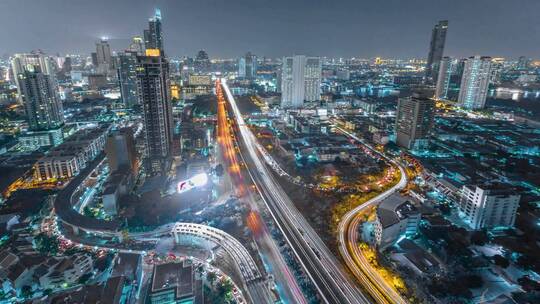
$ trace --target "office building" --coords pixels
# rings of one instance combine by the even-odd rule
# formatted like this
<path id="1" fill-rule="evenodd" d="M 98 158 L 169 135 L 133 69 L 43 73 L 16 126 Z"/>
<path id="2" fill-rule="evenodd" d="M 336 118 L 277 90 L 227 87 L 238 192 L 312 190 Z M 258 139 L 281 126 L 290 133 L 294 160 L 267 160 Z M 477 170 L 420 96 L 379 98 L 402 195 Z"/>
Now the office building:
<path id="1" fill-rule="evenodd" d="M 320 100 L 321 88 L 321 62 L 319 57 L 307 57 L 303 55 L 295 55 L 295 56 L 283 58 L 282 65 L 281 90 L 282 94 L 281 101 L 281 106 L 284 108 L 302 108 L 304 101 L 309 101 L 308 102 Z"/>
<path id="2" fill-rule="evenodd" d="M 519 70 L 523 70 L 525 71 L 529 69 L 531 65 L 532 60 L 531 59 L 524 56 L 520 56 L 518 59 L 516 67 Z"/>
<path id="3" fill-rule="evenodd" d="M 460 91 L 458 101 L 459 106 L 471 110 L 484 108 L 489 87 L 491 63 L 491 57 L 483 56 L 475 56 L 467 59 L 464 66 L 463 75 L 461 80 Z"/>
<path id="4" fill-rule="evenodd" d="M 46 147 L 57 146 L 63 142 L 63 132 L 61 127 L 55 129 L 36 131 L 28 131 L 22 134 L 18 137 L 18 141 L 21 149 L 25 151 L 33 151 L 38 149 L 41 147 Z"/>
<path id="5" fill-rule="evenodd" d="M 143 55 L 144 53 L 144 39 L 138 36 L 134 36 L 132 39 L 132 41 L 127 51 L 134 52 L 138 55 Z"/>
<path id="6" fill-rule="evenodd" d="M 161 56 L 159 50 L 153 49 L 146 49 L 146 56 L 138 56 L 137 73 L 137 90 L 139 99 L 139 103 L 143 106 L 144 118 L 145 144 L 145 166 L 148 174 L 155 175 L 160 175 L 164 174 L 170 161 L 173 130 L 172 110 L 170 96 L 169 64 L 165 57 Z"/>
<path id="7" fill-rule="evenodd" d="M 110 171 L 113 172 L 117 171 L 122 168 L 128 168 L 135 176 L 138 168 L 137 165 L 137 157 L 136 153 L 135 142 L 131 128 L 124 128 L 112 132 L 108 137 L 105 147 Z"/>
<path id="8" fill-rule="evenodd" d="M 149 293 L 149 303 L 153 304 L 176 303 L 187 303 L 200 304 L 204 303 L 203 299 L 202 284 L 201 279 L 196 277 L 192 266 L 185 263 L 170 263 L 155 265 L 152 277 L 152 284 Z"/>
<path id="9" fill-rule="evenodd" d="M 477 230 L 486 228 L 509 227 L 514 227 L 517 209 L 519 206 L 520 196 L 515 190 L 503 185 L 497 184 L 493 185 L 467 186 L 463 186 L 461 194 L 461 198 L 459 204 L 459 209 L 464 217 L 465 221 L 472 229 Z"/>
<path id="10" fill-rule="evenodd" d="M 64 122 L 63 110 L 62 105 L 57 93 L 57 85 L 55 79 L 49 75 L 42 72 L 39 66 L 34 66 L 28 65 L 23 73 L 19 73 L 17 76 L 21 97 L 23 102 L 29 125 L 29 129 L 34 131 L 41 130 L 48 130 L 60 127 Z"/>
<path id="11" fill-rule="evenodd" d="M 491 62 L 490 75 L 490 81 L 489 79 L 490 84 L 500 84 L 501 82 L 505 63 L 505 59 L 500 57 L 494 57 L 496 58 L 492 58 Z"/>
<path id="12" fill-rule="evenodd" d="M 444 20 L 438 22 L 433 29 L 430 43 L 430 47 L 427 61 L 426 70 L 426 77 L 434 83 L 436 83 L 439 71 L 439 65 L 444 53 L 445 44 L 448 25 L 448 20 Z"/>
<path id="13" fill-rule="evenodd" d="M 163 37 L 161 17 L 161 11 L 157 8 L 153 17 L 149 19 L 148 29 L 144 30 L 144 41 L 146 49 L 159 49 L 164 55 Z"/>
<path id="14" fill-rule="evenodd" d="M 136 77 L 137 55 L 140 53 L 133 51 L 126 51 L 126 52 L 118 54 L 117 59 L 117 65 L 118 79 L 122 100 L 126 108 L 130 108 L 138 103 L 136 85 Z"/>
<path id="15" fill-rule="evenodd" d="M 194 67 L 196 72 L 201 73 L 208 72 L 210 68 L 211 65 L 209 57 L 206 51 L 202 50 L 200 50 L 197 54 L 195 59 L 194 62 Z"/>
<path id="16" fill-rule="evenodd" d="M 434 116 L 434 101 L 419 93 L 412 93 L 414 94 L 410 97 L 399 98 L 398 101 L 396 117 L 396 143 L 400 146 L 409 149 L 416 149 L 426 147 L 429 133 L 433 124 Z"/>
<path id="17" fill-rule="evenodd" d="M 249 80 L 256 78 L 257 68 L 257 57 L 251 53 L 249 51 L 245 56 L 241 57 L 239 61 L 239 68 L 238 75 L 240 78 L 251 79 Z"/>
<path id="18" fill-rule="evenodd" d="M 211 75 L 203 74 L 189 74 L 188 79 L 188 85 L 193 86 L 212 86 L 213 84 L 212 80 Z"/>
<path id="19" fill-rule="evenodd" d="M 453 76 L 456 74 L 457 70 L 458 60 L 448 57 L 443 57 L 440 62 L 439 69 L 439 74 L 437 78 L 437 81 L 435 93 L 435 98 L 438 100 L 449 100 L 451 95 L 452 85 Z"/>
<path id="20" fill-rule="evenodd" d="M 113 67 L 112 56 L 110 46 L 107 40 L 103 39 L 97 42 L 96 43 L 96 57 L 97 69 L 98 73 L 102 73 L 104 74 L 109 72 Z"/>
<path id="21" fill-rule="evenodd" d="M 13 75 L 14 82 L 17 87 L 17 91 L 20 103 L 22 100 L 19 80 L 18 75 L 24 74 L 29 66 L 33 71 L 37 67 L 43 74 L 51 76 L 55 83 L 56 81 L 54 67 L 55 64 L 51 58 L 40 52 L 34 52 L 26 54 L 15 54 L 11 62 L 11 68 Z"/>
<path id="22" fill-rule="evenodd" d="M 421 214 L 412 202 L 412 198 L 397 194 L 393 194 L 381 202 L 376 211 L 376 220 L 374 226 L 375 242 L 379 250 L 383 250 L 392 245 L 402 237 L 411 236 L 415 235 L 418 230 L 418 226 L 421 218 Z"/>
<path id="23" fill-rule="evenodd" d="M 65 179 L 75 176 L 100 154 L 104 148 L 107 134 L 109 126 L 104 125 L 100 127 L 91 129 L 84 129 L 79 131 L 68 138 L 61 144 L 49 150 L 48 154 L 37 161 L 34 165 L 34 177 L 40 181 L 45 181 L 53 179 Z"/>

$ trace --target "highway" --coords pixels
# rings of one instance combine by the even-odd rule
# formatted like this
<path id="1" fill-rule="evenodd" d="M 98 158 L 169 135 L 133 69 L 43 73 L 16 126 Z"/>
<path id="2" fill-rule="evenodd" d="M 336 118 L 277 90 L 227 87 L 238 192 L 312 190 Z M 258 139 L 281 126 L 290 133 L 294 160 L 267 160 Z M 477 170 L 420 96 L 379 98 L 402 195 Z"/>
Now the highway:
<path id="1" fill-rule="evenodd" d="M 247 170 L 277 226 L 280 230 L 305 271 L 316 287 L 322 300 L 326 303 L 367 303 L 371 302 L 349 278 L 334 255 L 328 249 L 324 243 L 298 210 L 273 176 L 258 152 L 256 139 L 251 130 L 247 127 L 224 78 L 221 82 L 239 130 L 240 154 L 246 164 Z"/>
<path id="2" fill-rule="evenodd" d="M 233 140 L 232 128 L 227 118 L 226 103 L 221 86 L 216 81 L 216 93 L 218 102 L 217 115 L 217 135 L 220 153 L 217 153 L 220 157 L 223 164 L 227 165 L 227 173 L 226 177 L 230 177 L 229 183 L 232 183 L 238 197 L 249 205 L 251 210 L 247 218 L 248 226 L 251 230 L 259 252 L 269 273 L 273 275 L 276 286 L 281 299 L 285 303 L 297 303 L 302 304 L 307 302 L 293 274 L 286 263 L 270 233 L 269 229 L 260 215 L 258 201 L 250 188 L 245 184 L 241 169 L 241 163 L 237 156 L 237 152 Z"/>
<path id="3" fill-rule="evenodd" d="M 348 267 L 365 289 L 369 291 L 372 297 L 379 303 L 407 303 L 405 299 L 386 281 L 379 274 L 371 265 L 367 259 L 360 250 L 358 241 L 359 226 L 362 221 L 361 212 L 365 209 L 380 202 L 392 194 L 404 188 L 407 183 L 407 176 L 405 171 L 400 164 L 366 144 L 358 137 L 342 128 L 336 126 L 337 130 L 364 145 L 373 152 L 379 155 L 389 163 L 399 168 L 400 172 L 400 179 L 398 183 L 386 191 L 351 210 L 341 220 L 338 228 L 339 238 L 339 250 L 344 260 Z"/>
<path id="4" fill-rule="evenodd" d="M 242 278 L 248 298 L 250 303 L 259 304 L 272 302 L 269 288 L 251 256 L 244 246 L 235 238 L 224 231 L 209 226 L 192 223 L 182 223 L 176 222 L 172 230 L 176 244 L 184 244 L 187 246 L 193 245 L 193 239 L 202 239 L 203 243 L 207 243 L 208 250 L 211 250 L 217 246 L 222 247 L 232 260 Z"/>

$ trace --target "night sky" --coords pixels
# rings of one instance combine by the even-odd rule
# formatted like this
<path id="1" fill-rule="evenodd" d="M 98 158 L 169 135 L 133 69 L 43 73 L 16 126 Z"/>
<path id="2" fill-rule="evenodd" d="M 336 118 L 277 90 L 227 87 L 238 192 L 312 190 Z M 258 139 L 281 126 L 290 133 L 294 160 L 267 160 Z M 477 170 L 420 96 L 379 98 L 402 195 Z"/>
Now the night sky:
<path id="1" fill-rule="evenodd" d="M 455 56 L 486 55 L 513 58 L 523 55 L 540 59 L 540 0 L 277 0 L 90 0 L 0 0 L 0 55 L 28 51 L 39 48 L 48 53 L 89 53 L 94 50 L 94 42 L 102 36 L 109 36 L 114 50 L 125 49 L 132 35 L 140 35 L 155 7 L 161 7 L 164 27 L 165 49 L 169 56 L 194 56 L 197 50 L 206 49 L 211 57 L 237 57 L 249 50 L 260 56 L 276 57 L 295 53 L 322 56 L 367 58 L 377 56 L 407 58 L 426 58 L 432 26 L 440 19 L 449 19 L 449 27 L 445 55 Z"/>

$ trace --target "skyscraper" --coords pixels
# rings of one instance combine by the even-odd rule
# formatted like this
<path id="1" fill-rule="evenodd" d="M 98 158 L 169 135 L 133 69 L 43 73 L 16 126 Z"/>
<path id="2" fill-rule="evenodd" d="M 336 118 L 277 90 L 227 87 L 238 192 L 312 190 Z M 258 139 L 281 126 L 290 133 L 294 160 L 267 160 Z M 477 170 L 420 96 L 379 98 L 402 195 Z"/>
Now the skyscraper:
<path id="1" fill-rule="evenodd" d="M 131 51 L 126 51 L 126 52 L 118 54 L 117 59 L 117 66 L 118 78 L 122 100 L 126 108 L 134 107 L 133 106 L 138 103 L 137 94 L 136 74 L 137 60 L 137 52 Z"/>
<path id="2" fill-rule="evenodd" d="M 149 19 L 149 23 L 148 29 L 144 30 L 144 40 L 146 49 L 158 49 L 162 52 L 164 52 L 163 42 L 163 38 L 161 18 L 161 11 L 157 8 L 153 17 Z"/>
<path id="3" fill-rule="evenodd" d="M 447 101 L 450 97 L 450 92 L 452 80 L 452 76 L 456 73 L 456 69 L 458 61 L 452 58 L 448 57 L 443 57 L 440 62 L 439 71 L 435 93 L 435 98 L 438 100 L 442 99 Z"/>
<path id="4" fill-rule="evenodd" d="M 490 77 L 491 57 L 483 56 L 475 56 L 467 59 L 464 66 L 463 75 L 461 80 L 460 91 L 458 99 L 458 104 L 465 109 L 480 109 L 484 108 L 488 91 Z"/>
<path id="5" fill-rule="evenodd" d="M 30 65 L 25 68 L 24 72 L 17 75 L 18 81 L 20 87 L 21 97 L 23 101 L 29 125 L 30 130 L 47 130 L 56 128 L 62 125 L 64 121 L 62 104 L 58 96 L 56 86 L 56 82 L 53 77 L 42 72 L 39 66 L 32 66 Z"/>
<path id="6" fill-rule="evenodd" d="M 427 61 L 426 70 L 426 77 L 433 82 L 436 83 L 439 69 L 439 65 L 441 60 L 443 56 L 445 44 L 448 25 L 448 20 L 444 20 L 438 22 L 433 29 L 431 39 L 429 52 Z"/>
<path id="7" fill-rule="evenodd" d="M 112 60 L 112 56 L 110 46 L 107 40 L 105 39 L 101 39 L 100 41 L 96 42 L 96 60 L 98 72 L 105 74 L 106 73 L 113 67 Z"/>
<path id="8" fill-rule="evenodd" d="M 320 100 L 321 70 L 321 62 L 319 57 L 307 57 L 303 55 L 296 55 L 292 57 L 284 57 L 282 62 L 281 77 L 281 90 L 282 94 L 281 101 L 281 106 L 284 108 L 302 108 L 304 101 L 315 101 Z"/>
<path id="9" fill-rule="evenodd" d="M 430 131 L 433 124 L 434 114 L 434 101 L 419 93 L 413 93 L 412 97 L 399 98 L 398 101 L 396 119 L 396 143 L 400 146 L 409 149 L 414 149 L 419 148 L 425 145 Z"/>
<path id="10" fill-rule="evenodd" d="M 245 56 L 241 57 L 239 61 L 239 72 L 238 74 L 240 78 L 250 79 L 254 79 L 256 77 L 257 69 L 257 57 L 250 52 L 248 52 Z"/>
<path id="11" fill-rule="evenodd" d="M 138 54 L 136 55 L 140 55 L 144 54 L 144 42 L 142 38 L 138 36 L 134 36 L 132 39 L 132 41 L 128 49 L 130 52 L 134 52 Z"/>
<path id="12" fill-rule="evenodd" d="M 197 54 L 195 59 L 194 64 L 195 71 L 199 73 L 208 71 L 210 67 L 210 62 L 208 54 L 204 50 L 200 50 Z"/>
<path id="13" fill-rule="evenodd" d="M 12 70 L 19 97 L 19 102 L 22 102 L 22 96 L 21 87 L 18 76 L 24 74 L 28 67 L 33 70 L 38 69 L 43 74 L 51 76 L 53 84 L 56 80 L 54 69 L 54 64 L 52 59 L 39 51 L 26 54 L 15 54 L 11 61 L 12 66 Z"/>
<path id="14" fill-rule="evenodd" d="M 108 136 L 105 148 L 109 165 L 110 171 L 114 172 L 122 168 L 126 168 L 136 176 L 137 170 L 137 158 L 135 144 L 132 130 L 129 128 L 125 128 L 113 132 Z"/>
<path id="15" fill-rule="evenodd" d="M 136 72 L 139 103 L 143 106 L 146 155 L 145 164 L 146 170 L 149 175 L 162 175 L 166 172 L 167 167 L 170 162 L 173 132 L 172 108 L 170 98 L 170 90 L 169 67 L 168 62 L 158 49 L 146 49 L 146 56 L 138 56 Z"/>

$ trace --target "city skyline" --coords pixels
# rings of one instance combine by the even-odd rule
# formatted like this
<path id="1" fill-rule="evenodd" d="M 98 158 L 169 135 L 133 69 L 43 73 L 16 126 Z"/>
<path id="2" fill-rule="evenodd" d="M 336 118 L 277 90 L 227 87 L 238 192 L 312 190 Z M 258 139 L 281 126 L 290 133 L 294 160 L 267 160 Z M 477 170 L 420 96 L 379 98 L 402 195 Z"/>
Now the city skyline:
<path id="1" fill-rule="evenodd" d="M 0 52 L 0 170 L 0 256 L 0 303 L 223 304 L 293 304 L 540 303 L 540 124 L 540 60 L 536 48 L 536 24 L 517 14 L 534 7 L 513 9 L 501 0 L 451 1 L 381 0 L 376 4 L 350 0 L 333 3 L 320 1 L 172 0 L 141 1 L 19 0 L 24 10 L 11 9 L 0 3 L 0 37 L 7 47 Z M 512 51 L 510 57 L 497 57 L 503 49 Z M 351 51 L 380 53 L 367 55 L 347 54 Z M 14 35 L 1 37 L 5 27 Z M 55 51 L 71 46 L 82 50 Z"/>
<path id="2" fill-rule="evenodd" d="M 0 39 L 11 42 L 0 50 L 0 55 L 25 52 L 35 49 L 42 49 L 48 53 L 89 53 L 100 37 L 108 37 L 113 50 L 120 51 L 128 47 L 133 36 L 142 34 L 135 29 L 142 27 L 155 8 L 161 8 L 163 19 L 163 28 L 169 56 L 194 56 L 200 48 L 207 50 L 211 58 L 237 57 L 249 50 L 260 56 L 279 57 L 294 54 L 304 54 L 314 56 L 371 58 L 375 56 L 409 58 L 426 58 L 431 34 L 428 29 L 439 20 L 449 20 L 451 25 L 448 33 L 445 56 L 468 57 L 474 55 L 484 55 L 516 58 L 521 55 L 535 57 L 539 50 L 536 42 L 540 37 L 534 13 L 540 9 L 540 3 L 530 0 L 524 0 L 519 7 L 505 1 L 454 1 L 450 3 L 416 0 L 403 4 L 398 1 L 387 0 L 377 4 L 342 0 L 339 5 L 320 3 L 313 5 L 303 0 L 292 3 L 277 1 L 263 4 L 244 1 L 227 2 L 217 1 L 178 2 L 174 1 L 153 1 L 149 3 L 141 1 L 115 1 L 111 3 L 96 0 L 90 4 L 70 3 L 60 0 L 43 2 L 6 0 L 0 4 L 0 17 L 7 24 L 18 24 L 18 34 L 14 36 L 9 26 L 0 29 Z M 22 24 L 17 23 L 17 15 L 37 15 Z M 511 18 L 512 22 L 504 23 L 493 21 Z M 230 26 L 219 26 L 225 17 Z M 46 35 L 48 40 L 39 39 Z"/>

